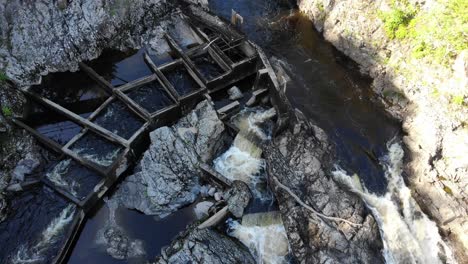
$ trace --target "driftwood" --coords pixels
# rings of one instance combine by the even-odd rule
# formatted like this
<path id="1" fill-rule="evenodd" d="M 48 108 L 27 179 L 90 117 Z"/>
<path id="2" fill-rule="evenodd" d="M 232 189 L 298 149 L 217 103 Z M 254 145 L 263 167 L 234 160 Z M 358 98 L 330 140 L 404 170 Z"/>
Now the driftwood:
<path id="1" fill-rule="evenodd" d="M 278 180 L 276 176 L 271 176 L 277 186 L 284 190 L 291 196 L 295 199 L 297 203 L 298 203 L 306 209 L 321 218 L 337 222 L 343 222 L 355 227 L 363 226 L 360 224 L 354 223 L 345 219 L 337 217 L 333 217 L 325 215 L 315 210 L 315 209 L 308 205 L 299 198 L 291 189 L 284 185 Z"/>
<path id="2" fill-rule="evenodd" d="M 224 219 L 228 214 L 228 207 L 226 206 L 198 226 L 198 229 L 202 229 L 214 226 L 216 225 Z"/>

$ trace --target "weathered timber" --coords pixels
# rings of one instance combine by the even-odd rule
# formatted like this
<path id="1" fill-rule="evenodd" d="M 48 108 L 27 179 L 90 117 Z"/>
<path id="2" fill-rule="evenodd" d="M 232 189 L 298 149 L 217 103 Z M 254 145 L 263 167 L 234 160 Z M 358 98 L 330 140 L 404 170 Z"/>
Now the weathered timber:
<path id="1" fill-rule="evenodd" d="M 179 101 L 179 95 L 172 85 L 167 79 L 161 71 L 155 64 L 146 52 L 145 51 L 144 58 L 144 59 L 147 64 L 156 75 L 158 78 L 162 86 L 166 92 L 171 98 L 174 101 L 178 103 Z"/>
<path id="2" fill-rule="evenodd" d="M 240 105 L 239 101 L 235 101 L 217 110 L 218 114 L 219 115 L 221 120 L 225 120 L 228 116 L 230 116 L 239 111 Z"/>
<path id="3" fill-rule="evenodd" d="M 207 228 L 214 226 L 218 224 L 226 218 L 228 214 L 228 207 L 226 206 L 202 223 L 198 226 L 198 229 L 202 229 Z"/>
<path id="4" fill-rule="evenodd" d="M 203 163 L 203 164 L 200 165 L 200 169 L 201 169 L 205 172 L 215 181 L 222 184 L 225 187 L 229 187 L 232 185 L 232 181 L 214 170 L 208 165 Z"/>
<path id="5" fill-rule="evenodd" d="M 126 140 L 102 127 L 97 125 L 86 119 L 74 113 L 52 101 L 48 99 L 34 93 L 30 91 L 25 91 L 26 94 L 40 103 L 66 116 L 71 120 L 85 127 L 86 127 L 110 141 L 126 147 L 129 145 Z"/>

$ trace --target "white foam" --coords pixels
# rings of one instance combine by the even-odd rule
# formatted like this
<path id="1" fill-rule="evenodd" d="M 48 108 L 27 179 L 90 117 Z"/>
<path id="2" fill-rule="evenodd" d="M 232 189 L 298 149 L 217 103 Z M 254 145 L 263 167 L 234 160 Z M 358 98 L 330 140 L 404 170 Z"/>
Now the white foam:
<path id="1" fill-rule="evenodd" d="M 70 164 L 71 160 L 67 158 L 67 160 L 60 161 L 53 169 L 53 170 L 46 174 L 46 177 L 57 186 L 62 188 L 70 192 L 73 196 L 78 197 L 77 189 L 81 186 L 80 185 L 77 181 L 71 179 L 70 178 L 68 182 L 61 176 L 68 173 L 68 171 Z"/>
<path id="2" fill-rule="evenodd" d="M 378 196 L 370 192 L 360 184 L 358 175 L 348 176 L 346 172 L 338 167 L 333 173 L 334 179 L 350 188 L 350 190 L 359 195 L 371 210 L 379 226 L 380 231 L 384 246 L 384 250 L 383 254 L 387 263 L 426 263 L 430 264 L 445 263 L 456 263 L 453 258 L 452 254 L 440 236 L 436 224 L 427 217 L 421 210 L 411 195 L 411 191 L 405 184 L 402 175 L 403 150 L 399 144 L 393 143 L 388 146 L 389 153 L 382 164 L 385 170 L 385 175 L 388 182 L 388 192 L 383 196 Z"/>
<path id="3" fill-rule="evenodd" d="M 263 226 L 245 226 L 236 221 L 231 220 L 227 222 L 230 230 L 229 235 L 236 238 L 244 244 L 248 248 L 259 264 L 277 264 L 288 263 L 286 256 L 289 254 L 289 245 L 285 229 L 282 223 Z"/>
<path id="4" fill-rule="evenodd" d="M 32 247 L 28 249 L 26 245 L 21 245 L 15 256 L 13 257 L 12 262 L 16 264 L 23 263 L 35 263 L 44 261 L 44 255 L 49 246 L 53 245 L 62 234 L 62 232 L 65 228 L 73 219 L 75 211 L 75 206 L 71 204 L 64 208 L 58 217 L 54 218 L 44 231 L 42 233 L 38 243 Z"/>

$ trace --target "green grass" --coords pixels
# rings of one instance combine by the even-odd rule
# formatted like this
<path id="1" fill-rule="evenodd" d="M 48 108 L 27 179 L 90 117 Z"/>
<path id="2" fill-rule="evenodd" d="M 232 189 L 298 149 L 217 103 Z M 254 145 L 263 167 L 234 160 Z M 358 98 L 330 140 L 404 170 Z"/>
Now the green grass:
<path id="1" fill-rule="evenodd" d="M 391 2 L 391 10 L 387 12 L 380 12 L 379 17 L 384 23 L 384 28 L 387 35 L 390 39 L 396 39 L 408 41 L 413 48 L 411 54 L 411 58 L 424 59 L 432 63 L 448 66 L 462 50 L 468 49 L 468 0 L 437 0 L 436 5 L 429 10 L 422 11 L 417 7 L 411 5 L 406 1 L 397 1 L 395 0 Z"/>
<path id="2" fill-rule="evenodd" d="M 7 107 L 8 106 L 3 106 L 2 108 L 2 112 L 5 117 L 11 117 L 13 114 L 11 108 Z"/>
<path id="3" fill-rule="evenodd" d="M 455 104 L 461 106 L 464 104 L 464 96 L 460 95 L 458 96 L 452 96 L 452 100 L 451 100 L 453 104 Z"/>

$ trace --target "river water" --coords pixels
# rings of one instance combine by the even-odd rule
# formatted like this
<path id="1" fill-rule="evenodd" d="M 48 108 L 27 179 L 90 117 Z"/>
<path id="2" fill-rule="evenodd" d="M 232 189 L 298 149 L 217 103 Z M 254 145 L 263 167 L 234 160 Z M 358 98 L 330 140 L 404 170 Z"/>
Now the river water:
<path id="1" fill-rule="evenodd" d="M 360 74 L 356 66 L 321 38 L 320 34 L 315 31 L 311 22 L 296 12 L 294 6 L 271 0 L 212 0 L 210 4 L 211 11 L 229 20 L 233 8 L 244 17 L 243 32 L 253 41 L 261 46 L 269 56 L 274 56 L 282 61 L 292 80 L 286 93 L 295 108 L 299 109 L 326 131 L 337 152 L 337 162 L 348 171 L 357 172 L 370 192 L 381 194 L 387 193 L 387 182 L 384 171 L 379 164 L 378 157 L 384 156 L 387 150 L 386 142 L 400 134 L 400 125 L 388 116 L 375 99 L 370 87 L 371 80 Z M 152 217 L 130 210 L 116 209 L 116 222 L 125 229 L 130 237 L 142 241 L 148 258 L 153 259 L 160 251 L 162 247 L 168 245 L 173 237 L 195 218 L 191 206 L 179 211 L 168 217 L 157 221 Z M 82 231 L 68 262 L 73 263 L 123 263 L 108 256 L 102 247 L 96 244 L 96 235 L 106 224 L 109 217 L 109 208 L 101 204 L 90 217 Z M 135 62 L 142 50 L 134 54 L 123 54 L 122 59 L 128 63 L 112 63 L 107 71 L 112 84 L 118 86 L 149 73 L 148 69 Z M 72 209 L 57 196 L 45 187 L 36 191 L 34 195 L 48 197 L 50 201 L 60 200 L 60 205 L 44 212 L 48 216 L 41 218 L 41 224 L 35 227 L 38 235 L 30 239 L 32 243 L 48 230 L 55 230 L 51 224 L 56 223 L 67 223 Z M 105 94 L 82 92 L 79 99 L 87 102 L 87 108 L 77 108 L 68 102 L 63 102 L 71 110 L 85 117 L 106 98 Z M 44 127 L 58 143 L 63 143 L 80 131 L 73 123 L 60 124 L 53 127 Z M 40 244 L 26 246 L 33 248 L 35 252 L 18 251 L 17 255 L 8 256 L 24 258 L 26 253 L 31 255 L 43 253 Z M 4 224 L 0 225 L 0 229 L 11 230 L 28 224 L 27 220 L 19 219 L 22 212 L 18 212 L 18 221 L 11 227 Z M 23 207 L 31 198 L 27 194 L 18 198 L 18 207 Z M 28 211 L 23 214 L 33 219 L 39 215 L 28 206 Z M 6 256 L 6 250 L 19 250 L 8 246 L 4 251 L 0 250 L 0 255 Z M 24 233 L 25 241 L 32 234 Z M 46 219 L 58 221 L 47 224 Z M 54 244 L 58 245 L 61 241 L 57 238 Z M 125 132 L 117 129 L 116 133 Z M 22 240 L 24 236 L 17 236 Z"/>

